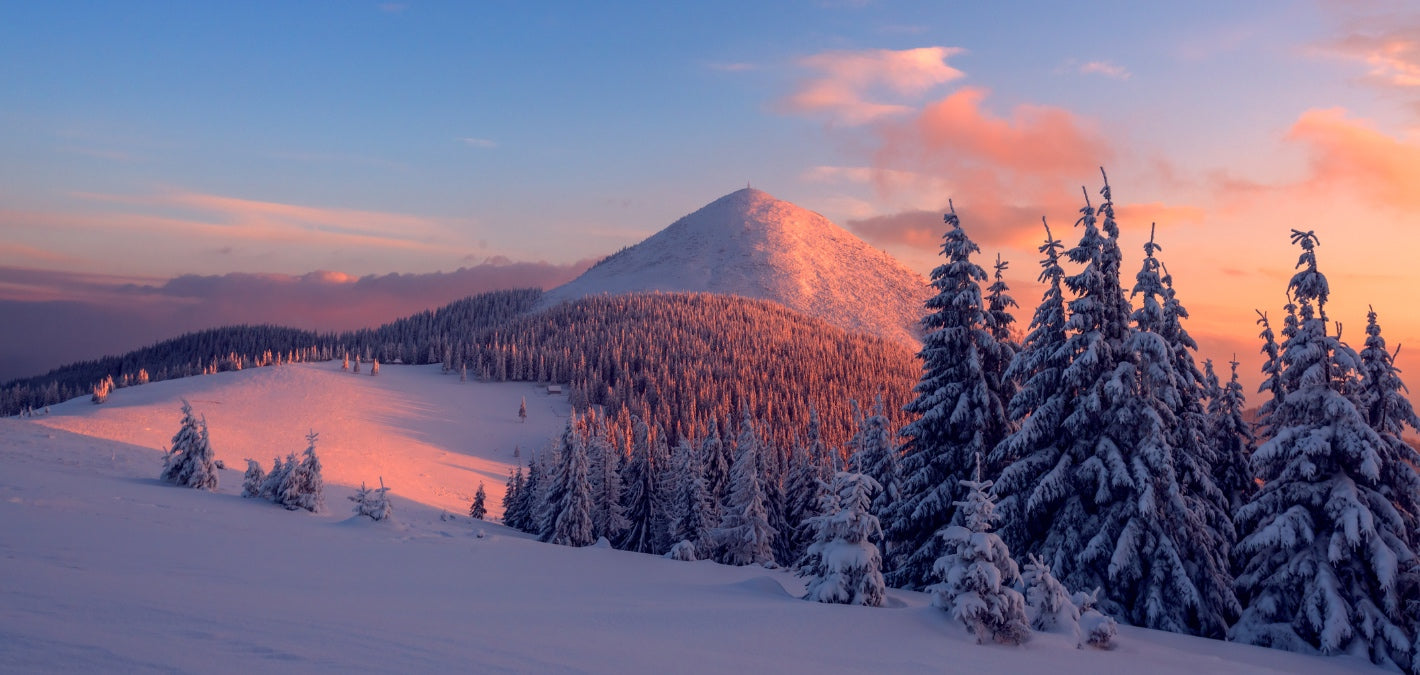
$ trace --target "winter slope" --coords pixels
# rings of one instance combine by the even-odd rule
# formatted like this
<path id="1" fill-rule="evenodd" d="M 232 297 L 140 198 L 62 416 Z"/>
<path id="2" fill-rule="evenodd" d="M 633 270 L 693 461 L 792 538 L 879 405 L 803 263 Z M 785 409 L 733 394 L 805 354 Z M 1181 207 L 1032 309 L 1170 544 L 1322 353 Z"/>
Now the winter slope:
<path id="1" fill-rule="evenodd" d="M 978 645 L 921 594 L 890 591 L 891 609 L 818 605 L 793 599 L 803 586 L 786 573 L 673 561 L 604 549 L 576 549 L 540 544 L 496 525 L 439 520 L 439 506 L 454 506 L 436 484 L 447 473 L 466 484 L 470 468 L 493 471 L 506 460 L 504 442 L 550 434 L 559 425 L 543 400 L 530 396 L 528 425 L 499 425 L 531 389 L 525 385 L 461 385 L 426 368 L 386 367 L 379 378 L 349 375 L 318 363 L 186 379 L 117 391 L 104 407 L 74 400 L 39 421 L 0 421 L 0 672 L 649 672 L 808 672 L 1293 673 L 1378 672 L 1357 658 L 1315 658 L 1125 627 L 1116 651 L 1076 650 L 1056 636 L 1040 636 L 1021 649 Z M 177 427 L 177 396 L 186 396 L 207 415 L 224 460 L 241 459 L 243 442 L 273 442 L 283 450 L 301 443 L 291 424 L 326 426 L 334 439 L 322 434 L 329 511 L 316 516 L 239 498 L 240 470 L 227 470 L 215 495 L 156 483 L 159 444 Z M 413 465 L 395 482 L 397 523 L 378 524 L 350 519 L 343 475 L 365 475 L 378 463 Z M 324 403 L 342 403 L 340 412 L 321 412 Z M 437 506 L 409 502 L 411 493 Z"/>
<path id="2" fill-rule="evenodd" d="M 216 456 L 230 468 L 245 471 L 245 458 L 254 458 L 269 472 L 273 457 L 302 452 L 308 429 L 320 433 L 317 447 L 326 482 L 346 485 L 375 484 L 381 476 L 400 498 L 465 514 L 480 480 L 485 482 L 490 510 L 499 515 L 508 470 L 527 457 L 513 458 L 515 446 L 526 452 L 547 448 L 562 430 L 570 409 L 565 396 L 547 396 L 546 388 L 524 383 L 490 384 L 459 381 L 457 374 L 441 374 L 436 366 L 405 367 L 383 365 L 379 376 L 369 377 L 367 363 L 359 375 L 341 370 L 336 362 L 253 369 L 157 383 L 116 391 L 106 404 L 95 406 L 84 397 L 54 407 L 51 415 L 35 420 L 45 426 L 157 450 L 166 447 L 177 429 L 179 398 L 184 396 L 207 421 Z M 520 396 L 527 399 L 529 415 L 525 423 L 517 417 Z"/>

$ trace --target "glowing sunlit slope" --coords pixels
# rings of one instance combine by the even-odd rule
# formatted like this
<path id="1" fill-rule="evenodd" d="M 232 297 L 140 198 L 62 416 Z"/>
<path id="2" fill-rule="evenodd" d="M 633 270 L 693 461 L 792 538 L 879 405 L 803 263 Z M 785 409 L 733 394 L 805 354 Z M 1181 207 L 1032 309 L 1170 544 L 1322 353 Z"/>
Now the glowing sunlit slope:
<path id="1" fill-rule="evenodd" d="M 561 430 L 570 411 L 565 396 L 547 396 L 546 388 L 524 383 L 461 383 L 456 375 L 441 375 L 438 366 L 383 366 L 378 377 L 342 371 L 337 361 L 261 368 L 159 382 L 114 391 L 107 403 L 95 406 L 85 397 L 58 405 L 38 423 L 79 434 L 147 448 L 165 448 L 178 428 L 180 399 L 185 397 L 208 424 L 216 456 L 232 469 L 243 470 L 248 456 L 270 471 L 273 457 L 303 452 L 307 431 L 319 432 L 318 451 L 326 483 L 349 486 L 376 482 L 381 476 L 399 497 L 455 512 L 465 512 L 480 480 L 486 484 L 489 511 L 498 515 L 508 469 L 520 460 L 511 455 L 516 446 L 526 452 L 545 449 Z M 529 414 L 525 423 L 517 416 L 520 400 L 526 397 Z"/>
<path id="2" fill-rule="evenodd" d="M 615 294 L 638 291 L 688 291 L 727 294 L 771 300 L 849 330 L 861 331 L 916 344 L 914 331 L 928 294 L 925 279 L 882 251 L 872 247 L 820 215 L 748 187 L 722 197 L 636 245 L 610 257 L 571 282 L 545 294 L 544 304 L 604 293 Z"/>

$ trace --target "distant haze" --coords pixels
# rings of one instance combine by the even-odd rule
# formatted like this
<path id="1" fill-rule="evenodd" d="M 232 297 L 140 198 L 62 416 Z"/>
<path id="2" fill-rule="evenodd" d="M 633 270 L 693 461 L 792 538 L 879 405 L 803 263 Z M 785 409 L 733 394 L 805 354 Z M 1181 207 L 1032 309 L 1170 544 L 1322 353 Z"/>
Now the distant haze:
<path id="1" fill-rule="evenodd" d="M 63 364 L 117 354 L 196 330 L 234 324 L 273 324 L 319 331 L 339 331 L 373 326 L 486 291 L 525 287 L 551 288 L 572 279 L 590 266 L 590 259 L 563 265 L 495 259 L 451 272 L 354 277 L 342 273 L 322 271 L 298 276 L 265 274 L 186 275 L 166 280 L 133 281 L 119 278 L 0 267 L 0 315 L 8 318 L 0 324 L 0 382 L 40 374 Z"/>

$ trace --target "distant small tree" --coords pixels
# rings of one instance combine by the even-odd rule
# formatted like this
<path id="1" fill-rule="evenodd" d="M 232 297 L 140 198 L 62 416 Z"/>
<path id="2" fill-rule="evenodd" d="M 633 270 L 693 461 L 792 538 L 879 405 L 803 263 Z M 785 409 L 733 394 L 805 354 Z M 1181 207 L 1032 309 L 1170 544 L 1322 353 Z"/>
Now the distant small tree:
<path id="1" fill-rule="evenodd" d="M 112 376 L 110 375 L 94 385 L 91 400 L 93 403 L 98 404 L 104 403 L 115 386 Z"/>
<path id="2" fill-rule="evenodd" d="M 527 409 L 525 397 L 520 400 L 520 406 L 518 414 L 521 422 L 525 422 L 527 417 Z"/>
<path id="3" fill-rule="evenodd" d="M 350 361 L 348 352 L 344 354 L 342 364 L 342 370 L 346 371 L 350 371 Z"/>
<path id="4" fill-rule="evenodd" d="M 194 417 L 190 404 L 183 399 L 181 410 L 183 414 L 179 431 L 174 435 L 170 448 L 164 459 L 164 465 L 160 479 L 178 485 L 197 489 L 216 490 L 218 483 L 217 470 L 214 461 L 214 454 L 210 446 L 205 420 Z"/>
<path id="5" fill-rule="evenodd" d="M 388 496 L 389 488 L 384 485 L 380 476 L 380 487 L 376 489 L 368 489 L 363 482 L 356 494 L 348 497 L 355 505 L 353 512 L 359 516 L 368 517 L 376 522 L 391 519 L 392 515 L 392 505 Z"/>
<path id="6" fill-rule="evenodd" d="M 460 382 L 467 382 L 467 364 L 465 363 L 460 365 Z"/>
<path id="7" fill-rule="evenodd" d="M 259 463 L 255 460 L 247 458 L 247 469 L 244 475 L 242 497 L 245 498 L 256 498 L 261 496 L 262 486 L 264 482 L 265 476 L 264 472 Z"/>
<path id="8" fill-rule="evenodd" d="M 469 511 L 470 517 L 479 520 L 483 520 L 486 514 L 486 509 L 485 505 L 486 497 L 486 493 L 483 482 L 480 482 Z"/>
<path id="9" fill-rule="evenodd" d="M 288 457 L 287 471 L 275 496 L 275 501 L 289 510 L 303 509 L 312 512 L 319 512 L 323 507 L 323 481 L 320 462 L 315 452 L 315 445 L 319 435 L 312 430 L 307 436 L 308 445 L 300 462 L 296 463 L 294 456 Z"/>
<path id="10" fill-rule="evenodd" d="M 379 373 L 379 368 L 380 366 L 378 358 L 375 358 L 372 362 L 370 373 L 371 376 L 377 376 Z"/>
<path id="11" fill-rule="evenodd" d="M 361 360 L 359 355 L 357 355 L 355 361 L 353 365 L 353 374 L 360 374 L 360 366 Z"/>

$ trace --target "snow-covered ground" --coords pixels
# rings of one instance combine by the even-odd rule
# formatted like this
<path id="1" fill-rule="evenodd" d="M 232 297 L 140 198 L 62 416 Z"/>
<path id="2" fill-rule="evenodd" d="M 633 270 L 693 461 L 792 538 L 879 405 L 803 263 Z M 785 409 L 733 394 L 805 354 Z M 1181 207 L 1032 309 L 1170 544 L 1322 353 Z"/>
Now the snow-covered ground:
<path id="1" fill-rule="evenodd" d="M 922 594 L 889 590 L 889 608 L 826 606 L 795 599 L 804 586 L 785 572 L 678 562 L 601 548 L 575 549 L 542 544 L 492 523 L 439 519 L 441 509 L 462 514 L 479 477 L 484 477 L 495 507 L 513 444 L 542 448 L 565 422 L 566 403 L 526 384 L 462 384 L 432 368 L 384 366 L 379 378 L 344 373 L 330 364 L 304 364 L 171 381 L 116 391 L 104 406 L 75 400 L 36 420 L 0 419 L 0 672 L 633 672 L 1288 673 L 1379 672 L 1362 659 L 1312 657 L 1125 627 L 1114 651 L 1078 650 L 1060 636 L 1040 635 L 1023 647 L 980 646 Z M 320 430 L 328 511 L 313 515 L 239 497 L 243 458 L 300 450 L 308 427 Z M 218 456 L 229 464 L 216 494 L 159 484 L 160 448 L 177 429 L 179 396 L 206 415 Z M 353 484 L 381 475 L 394 489 L 396 521 L 379 524 L 352 518 L 347 499 Z M 528 398 L 529 420 L 517 421 L 519 398 Z"/>

